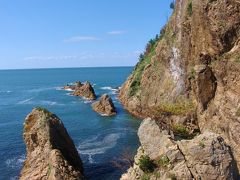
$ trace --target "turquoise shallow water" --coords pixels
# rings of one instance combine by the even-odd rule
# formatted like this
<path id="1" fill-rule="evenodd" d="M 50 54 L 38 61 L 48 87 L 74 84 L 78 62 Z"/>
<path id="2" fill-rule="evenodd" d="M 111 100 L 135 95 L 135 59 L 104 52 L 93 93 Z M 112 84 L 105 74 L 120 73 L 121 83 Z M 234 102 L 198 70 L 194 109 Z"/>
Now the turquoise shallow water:
<path id="1" fill-rule="evenodd" d="M 23 122 L 27 114 L 31 112 L 32 108 L 38 106 L 42 106 L 47 108 L 59 116 L 63 122 L 74 142 L 80 154 L 84 164 L 85 174 L 88 179 L 101 180 L 112 180 L 119 179 L 120 175 L 125 171 L 127 167 L 123 168 L 116 167 L 113 162 L 120 162 L 122 156 L 126 151 L 133 155 L 139 144 L 137 136 L 137 130 L 141 122 L 126 112 L 118 101 L 114 88 L 119 87 L 126 79 L 129 74 L 133 69 L 129 67 L 118 67 L 114 68 L 85 68 L 63 69 L 13 70 L 0 71 L 0 155 L 1 159 L 0 164 L 0 179 L 17 179 L 25 157 L 25 146 L 22 138 Z M 94 84 L 94 88 L 98 97 L 104 93 L 108 93 L 112 98 L 118 111 L 118 115 L 114 117 L 103 117 L 92 111 L 90 102 L 78 97 L 70 96 L 70 92 L 64 91 L 59 88 L 64 85 L 78 80 L 83 81 L 87 80 Z"/>

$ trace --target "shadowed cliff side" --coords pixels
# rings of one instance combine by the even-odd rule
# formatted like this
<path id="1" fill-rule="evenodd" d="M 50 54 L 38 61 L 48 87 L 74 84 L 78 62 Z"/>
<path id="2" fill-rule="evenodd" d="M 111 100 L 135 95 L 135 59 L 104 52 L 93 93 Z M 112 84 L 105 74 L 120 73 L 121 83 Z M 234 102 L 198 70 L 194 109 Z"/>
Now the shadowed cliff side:
<path id="1" fill-rule="evenodd" d="M 120 89 L 119 99 L 128 111 L 137 116 L 143 118 L 150 117 L 157 120 L 158 124 L 168 130 L 170 134 L 179 134 L 179 131 L 183 131 L 185 138 L 208 132 L 216 133 L 222 137 L 233 153 L 233 158 L 236 164 L 240 167 L 240 144 L 239 146 L 240 135 L 240 92 L 240 1 L 236 0 L 176 0 L 174 12 L 166 26 L 162 29 L 159 37 L 148 43 L 145 53 L 140 58 L 139 62 L 130 76 Z"/>
<path id="2" fill-rule="evenodd" d="M 69 135 L 63 124 L 58 117 L 45 109 L 40 108 L 36 108 L 27 116 L 24 125 L 24 132 L 23 136 L 26 144 L 27 156 L 22 170 L 20 176 L 20 180 L 49 179 L 65 179 L 78 180 L 83 179 L 83 169 L 81 160 L 72 140 Z"/>

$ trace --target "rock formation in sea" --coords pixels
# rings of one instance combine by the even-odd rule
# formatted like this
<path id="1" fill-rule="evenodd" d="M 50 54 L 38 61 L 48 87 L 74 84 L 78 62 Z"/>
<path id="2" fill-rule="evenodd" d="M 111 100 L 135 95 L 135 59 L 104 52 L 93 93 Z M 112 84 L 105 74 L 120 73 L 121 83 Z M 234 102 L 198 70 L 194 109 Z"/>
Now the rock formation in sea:
<path id="1" fill-rule="evenodd" d="M 110 116 L 115 115 L 117 114 L 116 109 L 114 105 L 110 96 L 106 94 L 102 95 L 99 101 L 93 103 L 92 106 L 93 110 L 102 115 Z"/>
<path id="2" fill-rule="evenodd" d="M 94 100 L 96 99 L 96 95 L 94 89 L 90 83 L 88 82 L 82 83 L 78 81 L 79 82 L 77 82 L 73 85 L 68 85 L 63 87 L 63 89 L 67 90 L 71 90 L 75 92 L 71 93 L 73 94 L 71 95 L 78 96 L 85 98 L 89 100 Z"/>
<path id="3" fill-rule="evenodd" d="M 153 118 L 161 128 L 167 132 L 167 136 L 179 138 L 179 141 L 165 138 L 155 142 L 155 138 L 154 131 L 148 139 L 149 143 L 156 147 L 159 142 L 159 147 L 154 150 L 158 155 L 162 149 L 161 145 L 169 142 L 174 152 L 177 147 L 182 154 L 180 159 L 173 163 L 172 155 L 164 151 L 172 166 L 171 173 L 175 174 L 177 179 L 181 179 L 182 175 L 178 173 L 180 170 L 174 170 L 185 164 L 186 175 L 190 177 L 200 177 L 203 179 L 209 179 L 206 175 L 214 179 L 229 179 L 233 178 L 231 174 L 234 170 L 234 178 L 239 177 L 240 159 L 240 82 L 240 4 L 239 0 L 228 0 L 224 1 L 218 0 L 176 0 L 173 14 L 166 25 L 161 31 L 159 36 L 149 42 L 145 52 L 140 56 L 139 61 L 132 73 L 122 87 L 119 94 L 119 99 L 127 110 L 131 113 L 142 118 Z M 209 149 L 205 152 L 205 148 L 198 150 L 197 146 L 205 146 Z M 207 139 L 207 143 L 197 142 L 203 138 Z M 214 156 L 208 160 L 210 150 Z M 151 160 L 155 161 L 157 157 L 153 157 L 149 154 Z M 168 172 L 169 169 L 160 173 L 161 176 Z M 143 144 L 144 153 L 149 153 Z M 217 174 L 216 170 L 221 170 L 221 174 Z M 196 159 L 194 153 L 196 153 L 199 159 Z M 225 157 L 220 158 L 221 154 Z M 213 153 L 221 153 L 216 155 Z"/>
<path id="4" fill-rule="evenodd" d="M 20 180 L 36 180 L 40 179 L 45 180 L 49 179 L 50 180 L 79 180 L 84 179 L 83 174 L 83 169 L 82 162 L 72 140 L 60 119 L 55 115 L 45 109 L 39 108 L 35 108 L 26 118 L 24 125 L 24 131 L 23 135 L 26 146 L 27 154 L 25 162 L 20 175 Z"/>

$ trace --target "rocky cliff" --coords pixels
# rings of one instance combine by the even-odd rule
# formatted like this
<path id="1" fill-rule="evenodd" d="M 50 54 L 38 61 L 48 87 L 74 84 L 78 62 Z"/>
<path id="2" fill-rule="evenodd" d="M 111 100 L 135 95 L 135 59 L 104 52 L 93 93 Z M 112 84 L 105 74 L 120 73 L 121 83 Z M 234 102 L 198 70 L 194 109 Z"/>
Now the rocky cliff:
<path id="1" fill-rule="evenodd" d="M 240 0 L 176 0 L 173 14 L 166 25 L 161 31 L 160 35 L 148 43 L 145 53 L 140 56 L 140 60 L 132 73 L 120 90 L 119 98 L 127 110 L 133 114 L 143 118 L 150 117 L 157 120 L 158 124 L 162 127 L 167 130 L 170 135 L 180 136 L 181 139 L 193 139 L 198 134 L 204 134 L 208 132 L 219 135 L 223 138 L 233 154 L 233 160 L 240 169 L 240 147 L 239 143 L 240 137 L 240 95 L 240 7 Z"/>
<path id="2" fill-rule="evenodd" d="M 57 116 L 46 110 L 41 108 L 36 108 L 27 116 L 24 125 L 24 132 L 23 136 L 26 145 L 27 155 L 23 168 L 20 175 L 20 180 L 38 180 L 36 179 L 48 180 L 46 179 L 52 180 L 56 179 L 57 180 L 78 180 L 83 179 L 83 169 L 81 160 L 72 140 L 69 135 L 63 124 Z"/>
<path id="3" fill-rule="evenodd" d="M 141 145 L 135 158 L 134 166 L 129 169 L 127 173 L 122 176 L 121 180 L 131 180 L 146 179 L 150 180 L 183 179 L 189 180 L 193 179 L 212 180 L 223 180 L 238 179 L 236 164 L 233 159 L 231 150 L 226 144 L 222 137 L 214 133 L 205 131 L 203 134 L 199 135 L 192 139 L 186 140 L 177 140 L 170 136 L 167 131 L 163 129 L 152 119 L 144 120 L 139 129 L 138 134 L 140 139 Z"/>

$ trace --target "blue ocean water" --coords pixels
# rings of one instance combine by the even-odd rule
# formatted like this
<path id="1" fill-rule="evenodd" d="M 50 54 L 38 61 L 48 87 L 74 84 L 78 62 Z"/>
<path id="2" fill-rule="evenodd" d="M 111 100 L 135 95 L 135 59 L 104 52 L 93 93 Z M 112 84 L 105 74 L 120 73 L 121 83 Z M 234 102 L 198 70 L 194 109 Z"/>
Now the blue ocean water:
<path id="1" fill-rule="evenodd" d="M 74 142 L 80 154 L 84 164 L 85 174 L 88 179 L 99 180 L 112 180 L 119 179 L 120 175 L 125 171 L 127 167 L 121 168 L 117 167 L 115 162 L 121 161 L 122 155 L 127 152 L 133 156 L 139 144 L 136 132 L 141 122 L 126 112 L 118 101 L 114 88 L 119 87 L 126 79 L 132 69 L 131 67 L 115 67 L 113 68 L 89 68 L 55 69 L 21 70 L 6 70 L 0 71 L 0 158 L 0 179 L 17 179 L 21 169 L 25 156 L 25 146 L 22 138 L 23 124 L 26 115 L 31 112 L 33 107 L 40 106 L 47 108 L 52 112 L 58 115 L 63 122 Z M 83 82 L 88 81 L 94 84 L 94 88 L 98 97 L 104 93 L 108 93 L 112 98 L 118 111 L 118 115 L 114 117 L 102 117 L 91 110 L 91 102 L 78 97 L 70 96 L 70 92 L 65 91 L 60 89 L 63 85 L 74 82 L 79 80 Z"/>

